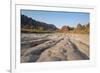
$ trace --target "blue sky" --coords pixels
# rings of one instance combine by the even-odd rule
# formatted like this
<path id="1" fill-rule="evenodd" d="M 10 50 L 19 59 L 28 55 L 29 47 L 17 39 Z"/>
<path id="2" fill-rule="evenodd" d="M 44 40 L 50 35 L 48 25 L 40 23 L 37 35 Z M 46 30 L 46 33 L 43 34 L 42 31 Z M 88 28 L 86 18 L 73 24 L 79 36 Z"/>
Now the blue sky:
<path id="1" fill-rule="evenodd" d="M 29 10 L 21 10 L 21 14 L 23 14 L 36 20 L 44 22 L 49 24 L 53 24 L 59 28 L 60 28 L 64 25 L 75 26 L 79 23 L 83 24 L 87 24 L 89 22 L 90 18 L 89 19 L 90 15 L 89 13 L 75 12 L 61 12 L 47 11 L 43 11 Z"/>

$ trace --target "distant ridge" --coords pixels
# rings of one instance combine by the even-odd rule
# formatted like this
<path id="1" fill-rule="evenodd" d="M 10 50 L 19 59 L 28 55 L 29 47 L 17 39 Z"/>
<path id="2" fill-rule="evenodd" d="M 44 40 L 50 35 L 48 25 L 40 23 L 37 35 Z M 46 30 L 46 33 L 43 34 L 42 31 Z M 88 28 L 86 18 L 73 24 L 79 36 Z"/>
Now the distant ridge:
<path id="1" fill-rule="evenodd" d="M 24 29 L 28 29 L 40 31 L 54 31 L 58 29 L 55 25 L 51 24 L 49 24 L 35 20 L 36 19 L 32 19 L 32 18 L 25 15 L 22 15 L 21 13 L 21 28 Z"/>
<path id="2" fill-rule="evenodd" d="M 32 19 L 32 18 L 25 15 L 22 15 L 21 13 L 21 32 L 31 32 L 40 33 L 44 33 L 45 32 L 46 33 L 51 32 L 55 32 L 68 33 L 89 33 L 90 31 L 90 23 L 84 24 L 86 25 L 81 25 L 80 23 L 76 25 L 78 26 L 75 27 L 71 27 L 67 25 L 63 25 L 61 29 L 59 29 L 53 24 L 48 24 L 44 22 L 36 21 L 38 20 Z"/>

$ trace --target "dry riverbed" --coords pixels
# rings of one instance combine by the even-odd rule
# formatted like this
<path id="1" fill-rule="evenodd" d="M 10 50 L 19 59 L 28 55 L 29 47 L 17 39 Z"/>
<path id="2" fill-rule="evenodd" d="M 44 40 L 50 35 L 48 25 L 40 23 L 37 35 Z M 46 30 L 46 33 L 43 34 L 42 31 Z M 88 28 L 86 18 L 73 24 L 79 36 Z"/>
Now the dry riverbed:
<path id="1" fill-rule="evenodd" d="M 74 60 L 72 61 L 77 60 L 88 60 L 90 56 L 89 55 L 90 48 L 89 47 L 89 34 L 71 34 L 57 33 L 53 33 L 45 34 L 47 33 L 42 34 L 28 33 L 22 33 L 21 36 L 21 63 L 39 62 L 57 61 L 69 61 Z"/>

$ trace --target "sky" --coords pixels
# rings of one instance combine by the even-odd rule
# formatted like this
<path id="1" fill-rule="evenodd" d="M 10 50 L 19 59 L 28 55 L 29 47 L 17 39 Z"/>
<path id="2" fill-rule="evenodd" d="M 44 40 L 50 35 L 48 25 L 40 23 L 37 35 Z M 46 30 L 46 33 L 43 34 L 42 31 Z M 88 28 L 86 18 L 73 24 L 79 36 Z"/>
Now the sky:
<path id="1" fill-rule="evenodd" d="M 66 25 L 73 27 L 75 27 L 78 23 L 79 25 L 79 23 L 83 25 L 84 24 L 85 24 L 89 23 L 90 19 L 90 14 L 89 13 L 77 12 L 62 12 L 58 11 L 60 12 L 52 11 L 46 11 L 32 10 L 21 10 L 21 14 L 25 15 L 32 18 L 33 19 L 43 22 L 50 24 L 54 24 L 56 27 L 60 28 L 65 25 L 68 26 Z"/>

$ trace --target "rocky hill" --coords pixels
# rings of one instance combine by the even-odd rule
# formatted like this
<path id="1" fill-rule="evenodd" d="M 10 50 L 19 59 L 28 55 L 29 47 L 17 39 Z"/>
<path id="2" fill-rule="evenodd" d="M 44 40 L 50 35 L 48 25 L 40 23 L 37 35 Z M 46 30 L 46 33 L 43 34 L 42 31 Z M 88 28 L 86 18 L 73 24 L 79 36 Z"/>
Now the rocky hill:
<path id="1" fill-rule="evenodd" d="M 51 31 L 56 31 L 58 29 L 55 25 L 51 24 L 49 24 L 42 22 L 36 20 L 29 17 L 25 15 L 21 15 L 21 30 L 24 32 L 28 31 L 26 32 L 30 31 L 28 32 L 32 31 L 30 32 L 38 32 Z"/>

